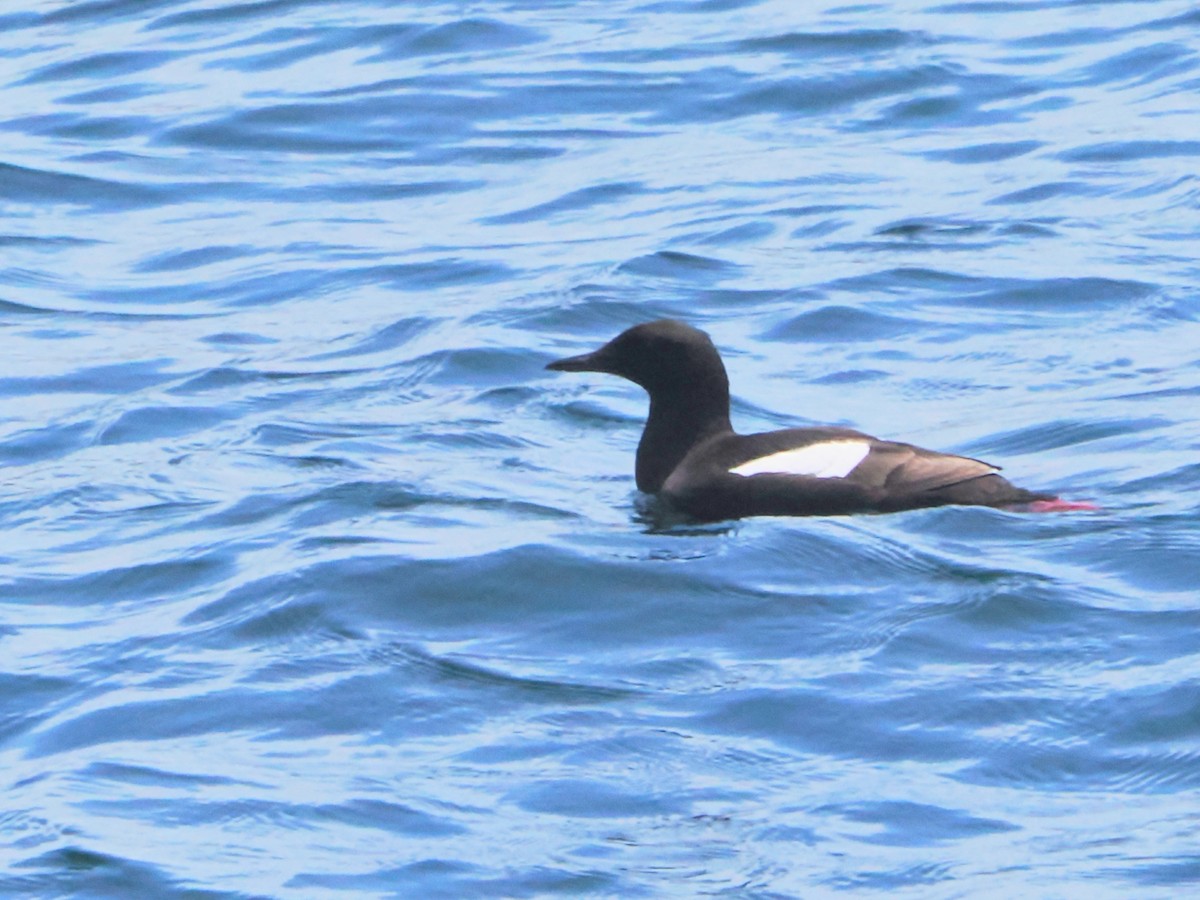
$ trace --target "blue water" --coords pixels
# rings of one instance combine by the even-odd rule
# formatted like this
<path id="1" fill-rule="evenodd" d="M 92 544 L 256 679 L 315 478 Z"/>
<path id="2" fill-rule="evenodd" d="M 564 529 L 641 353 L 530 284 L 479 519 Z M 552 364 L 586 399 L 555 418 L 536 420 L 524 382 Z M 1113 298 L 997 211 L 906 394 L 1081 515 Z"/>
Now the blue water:
<path id="1" fill-rule="evenodd" d="M 0 15 L 0 526 L 0 786 L 0 895 L 18 897 L 821 897 L 1181 897 L 1200 887 L 1200 49 L 1192 0 L 802 4 L 786 0 L 375 2 L 96 0 L 10 5 Z M 625 381 L 543 371 L 544 364 L 660 315 L 708 329 L 727 357 L 741 430 L 830 422 L 996 461 L 1017 484 L 1099 504 L 1102 511 L 1039 516 L 965 507 L 893 515 L 660 527 L 633 488 L 633 459 L 646 399 Z"/>

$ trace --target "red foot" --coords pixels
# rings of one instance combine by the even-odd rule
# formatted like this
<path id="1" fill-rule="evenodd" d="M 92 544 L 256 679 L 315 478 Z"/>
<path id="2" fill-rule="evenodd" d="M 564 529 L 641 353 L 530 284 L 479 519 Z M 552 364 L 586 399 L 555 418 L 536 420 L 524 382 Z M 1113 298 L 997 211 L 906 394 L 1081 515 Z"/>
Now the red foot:
<path id="1" fill-rule="evenodd" d="M 1039 513 L 1077 511 L 1097 511 L 1102 508 L 1089 502 L 1071 501 L 1058 498 L 1047 500 L 1037 500 L 1021 506 L 1024 511 Z"/>

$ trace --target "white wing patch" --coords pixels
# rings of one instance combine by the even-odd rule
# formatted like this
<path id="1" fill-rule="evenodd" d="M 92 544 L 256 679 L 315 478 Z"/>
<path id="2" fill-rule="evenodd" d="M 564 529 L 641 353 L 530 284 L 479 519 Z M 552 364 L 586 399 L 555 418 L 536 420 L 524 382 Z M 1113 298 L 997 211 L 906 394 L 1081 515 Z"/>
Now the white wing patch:
<path id="1" fill-rule="evenodd" d="M 845 477 L 868 455 L 870 448 L 868 442 L 861 440 L 837 440 L 815 443 L 799 448 L 775 453 L 747 461 L 728 470 L 733 474 L 748 476 L 765 473 L 799 475 L 823 478 Z"/>

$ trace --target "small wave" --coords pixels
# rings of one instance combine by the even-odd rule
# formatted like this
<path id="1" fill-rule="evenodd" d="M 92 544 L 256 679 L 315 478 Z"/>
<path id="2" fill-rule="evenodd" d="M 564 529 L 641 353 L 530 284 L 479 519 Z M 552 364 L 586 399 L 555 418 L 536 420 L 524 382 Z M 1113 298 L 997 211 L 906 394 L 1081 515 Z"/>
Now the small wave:
<path id="1" fill-rule="evenodd" d="M 1019 826 L 1002 820 L 980 818 L 963 811 L 907 801 L 869 802 L 837 804 L 820 807 L 817 812 L 824 815 L 833 815 L 843 819 L 850 828 L 859 825 L 875 826 L 879 829 L 858 837 L 864 843 L 903 847 L 929 847 L 952 841 L 967 840 L 980 836 L 1019 830 Z"/>
<path id="2" fill-rule="evenodd" d="M 1059 158 L 1069 162 L 1115 162 L 1162 158 L 1200 156 L 1200 141 L 1148 141 L 1143 140 L 1106 142 L 1068 150 L 1059 154 Z"/>
<path id="3" fill-rule="evenodd" d="M 161 51 L 114 51 L 94 54 L 65 62 L 48 65 L 38 69 L 15 83 L 18 85 L 91 78 L 111 78 L 155 69 L 180 57 L 180 53 Z"/>
<path id="4" fill-rule="evenodd" d="M 98 208 L 117 209 L 155 205 L 163 200 L 164 195 L 158 188 L 143 184 L 129 184 L 111 180 L 57 171 L 0 163 L 0 198 L 12 203 L 44 205 L 65 203 Z"/>
<path id="5" fill-rule="evenodd" d="M 715 258 L 677 251 L 659 251 L 659 252 L 630 260 L 621 264 L 619 270 L 627 273 L 666 279 L 679 279 L 691 281 L 709 281 L 719 273 L 726 272 L 736 268 L 729 263 Z"/>
<path id="6" fill-rule="evenodd" d="M 922 153 L 929 158 L 963 164 L 994 163 L 1027 155 L 1045 146 L 1045 142 L 1036 140 L 1021 140 L 975 144 L 941 150 L 927 150 Z"/>
<path id="7" fill-rule="evenodd" d="M 645 193 L 645 188 L 640 183 L 613 183 L 587 187 L 567 194 L 548 202 L 509 213 L 489 216 L 482 220 L 483 224 L 496 225 L 522 223 L 550 218 L 566 212 L 576 212 L 588 209 L 599 204 L 608 203 L 634 195 Z"/>
<path id="8" fill-rule="evenodd" d="M 972 453 L 1007 455 L 1041 452 L 1073 446 L 1107 438 L 1132 434 L 1162 428 L 1168 424 L 1165 420 L 1154 418 L 1075 421 L 1059 421 L 1031 426 L 1014 431 L 997 434 L 968 443 L 963 452 Z"/>
<path id="9" fill-rule="evenodd" d="M 1040 184 L 1005 193 L 986 201 L 992 205 L 1017 205 L 1032 204 L 1063 197 L 1083 197 L 1098 196 L 1106 193 L 1105 189 L 1097 185 L 1079 181 L 1055 181 Z"/>
<path id="10" fill-rule="evenodd" d="M 97 605 L 103 607 L 180 595 L 219 581 L 229 572 L 229 558 L 222 553 L 210 553 L 187 559 L 172 559 L 129 566 L 115 566 L 107 570 L 66 577 L 58 576 L 29 576 L 15 580 L 6 587 L 6 595 L 11 601 L 29 603 L 60 603 L 73 606 Z"/>
<path id="11" fill-rule="evenodd" d="M 928 328 L 928 324 L 912 318 L 900 318 L 849 307 L 830 305 L 788 319 L 774 326 L 762 336 L 769 340 L 792 340 L 822 342 L 861 341 L 877 341 Z"/>
<path id="12" fill-rule="evenodd" d="M 101 429 L 97 439 L 100 444 L 108 445 L 125 443 L 154 441 L 169 437 L 180 437 L 206 430 L 237 415 L 233 411 L 211 407 L 151 406 L 130 410 L 123 413 L 114 421 Z"/>

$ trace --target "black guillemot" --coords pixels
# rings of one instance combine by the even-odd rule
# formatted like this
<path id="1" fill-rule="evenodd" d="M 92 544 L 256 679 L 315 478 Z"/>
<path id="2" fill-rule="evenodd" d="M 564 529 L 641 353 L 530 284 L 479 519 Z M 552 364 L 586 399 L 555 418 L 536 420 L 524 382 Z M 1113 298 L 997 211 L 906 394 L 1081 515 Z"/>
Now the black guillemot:
<path id="1" fill-rule="evenodd" d="M 596 351 L 551 362 L 546 368 L 559 371 L 600 372 L 621 376 L 643 387 L 650 396 L 649 414 L 636 454 L 636 483 L 639 490 L 660 496 L 673 507 L 694 518 L 708 521 L 762 515 L 805 516 L 897 511 L 947 505 L 1018 507 L 1042 511 L 1096 508 L 1088 504 L 1061 500 L 1054 495 L 1020 489 L 998 474 L 998 467 L 972 458 L 936 452 L 905 443 L 882 440 L 848 428 L 832 426 L 797 428 L 741 436 L 732 430 L 728 379 L 720 354 L 706 333 L 679 321 L 659 320 L 630 327 Z"/>

